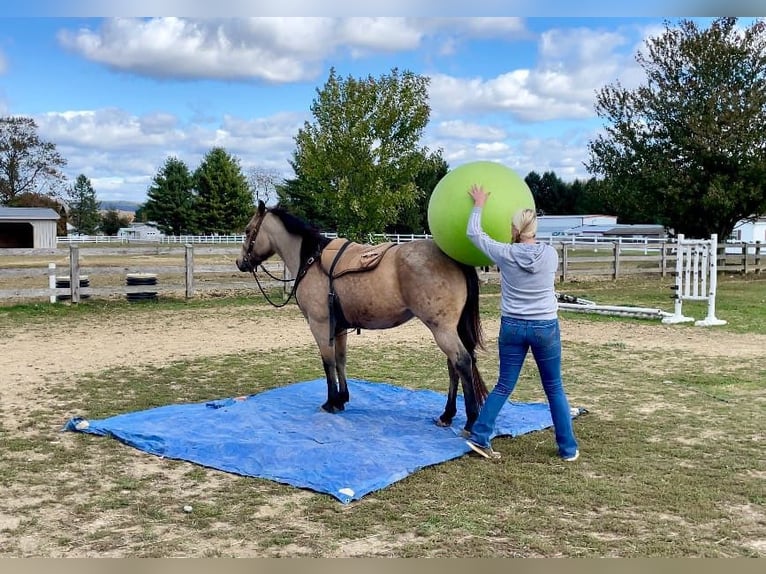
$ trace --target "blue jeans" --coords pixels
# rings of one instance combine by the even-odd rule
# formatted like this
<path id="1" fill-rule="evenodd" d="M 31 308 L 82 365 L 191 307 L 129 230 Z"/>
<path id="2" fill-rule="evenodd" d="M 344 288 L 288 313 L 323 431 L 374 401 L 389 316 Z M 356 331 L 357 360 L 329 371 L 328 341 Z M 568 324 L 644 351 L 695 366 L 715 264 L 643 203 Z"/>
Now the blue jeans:
<path id="1" fill-rule="evenodd" d="M 578 446 L 574 435 L 569 403 L 564 391 L 561 370 L 561 339 L 558 319 L 544 320 L 524 320 L 502 316 L 498 342 L 499 352 L 499 377 L 496 385 L 487 398 L 473 426 L 470 439 L 477 444 L 488 447 L 494 428 L 495 420 L 515 387 L 527 353 L 530 348 L 536 363 L 551 412 L 558 452 L 561 457 L 574 456 Z"/>

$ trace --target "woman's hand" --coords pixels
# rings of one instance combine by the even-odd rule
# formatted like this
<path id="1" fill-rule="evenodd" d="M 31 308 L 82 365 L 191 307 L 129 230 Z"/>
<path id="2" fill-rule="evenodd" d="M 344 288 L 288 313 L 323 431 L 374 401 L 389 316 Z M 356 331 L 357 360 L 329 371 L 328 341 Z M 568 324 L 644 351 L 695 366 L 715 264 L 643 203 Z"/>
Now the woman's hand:
<path id="1" fill-rule="evenodd" d="M 477 184 L 473 184 L 468 192 L 470 197 L 473 199 L 475 207 L 482 207 L 485 205 L 486 201 L 490 194 L 484 191 L 482 186 Z"/>

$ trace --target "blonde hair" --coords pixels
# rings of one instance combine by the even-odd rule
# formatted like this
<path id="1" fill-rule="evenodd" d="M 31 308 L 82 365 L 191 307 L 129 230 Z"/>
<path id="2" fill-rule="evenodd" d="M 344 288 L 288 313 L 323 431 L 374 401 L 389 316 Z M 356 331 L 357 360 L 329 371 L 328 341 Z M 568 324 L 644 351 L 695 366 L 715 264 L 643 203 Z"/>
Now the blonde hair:
<path id="1" fill-rule="evenodd" d="M 537 218 L 535 210 L 531 209 L 523 209 L 518 211 L 513 215 L 512 222 L 513 227 L 515 228 L 519 235 L 519 240 L 530 239 L 536 237 L 537 227 Z"/>

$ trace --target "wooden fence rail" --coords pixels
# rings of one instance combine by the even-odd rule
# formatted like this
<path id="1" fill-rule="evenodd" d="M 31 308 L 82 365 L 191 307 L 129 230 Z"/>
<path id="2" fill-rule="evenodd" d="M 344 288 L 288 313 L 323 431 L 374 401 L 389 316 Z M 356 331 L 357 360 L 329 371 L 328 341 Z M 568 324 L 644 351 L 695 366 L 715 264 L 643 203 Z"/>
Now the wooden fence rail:
<path id="1" fill-rule="evenodd" d="M 216 291 L 238 291 L 251 292 L 258 289 L 253 276 L 237 271 L 234 261 L 240 251 L 239 247 L 222 245 L 163 245 L 137 247 L 108 245 L 101 247 L 85 247 L 71 243 L 67 248 L 51 249 L 0 249 L 0 300 L 31 300 L 44 298 L 54 302 L 64 297 L 77 304 L 83 297 L 111 297 L 151 291 L 163 295 L 191 298 Z M 612 279 L 638 275 L 656 275 L 665 277 L 675 270 L 675 244 L 671 242 L 660 244 L 648 250 L 629 249 L 618 241 L 610 245 L 562 243 L 554 244 L 558 251 L 560 261 L 558 279 L 562 282 L 584 277 L 593 278 L 604 277 Z M 722 244 L 718 246 L 718 273 L 763 273 L 762 243 Z M 126 284 L 127 274 L 157 274 L 158 284 L 150 286 Z M 265 264 L 270 273 L 278 278 L 288 278 L 282 262 L 277 260 Z M 69 281 L 69 287 L 56 287 L 56 278 L 88 277 L 88 286 L 81 286 L 79 281 Z M 261 283 L 267 289 L 280 287 L 286 292 L 284 283 L 270 279 L 260 273 Z M 485 276 L 494 270 L 484 267 Z"/>

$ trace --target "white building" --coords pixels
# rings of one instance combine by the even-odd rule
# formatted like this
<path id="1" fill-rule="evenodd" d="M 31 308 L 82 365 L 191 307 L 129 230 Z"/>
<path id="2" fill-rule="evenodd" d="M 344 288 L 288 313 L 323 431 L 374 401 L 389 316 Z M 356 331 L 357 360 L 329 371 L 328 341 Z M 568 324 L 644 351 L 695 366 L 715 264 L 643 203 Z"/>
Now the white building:
<path id="1" fill-rule="evenodd" d="M 155 223 L 151 222 L 132 222 L 129 227 L 120 228 L 117 233 L 117 237 L 135 240 L 146 241 L 155 241 L 164 236 L 164 233 L 158 229 Z"/>
<path id="2" fill-rule="evenodd" d="M 60 218 L 59 214 L 51 208 L 30 207 L 4 207 L 0 208 L 0 248 L 56 248 L 57 222 Z"/>
<path id="3" fill-rule="evenodd" d="M 617 224 L 617 217 L 606 215 L 542 215 L 538 217 L 538 236 L 573 235 L 570 230 L 587 226 L 613 226 Z"/>
<path id="4" fill-rule="evenodd" d="M 731 241 L 753 243 L 757 242 L 766 243 L 766 216 L 752 221 L 742 220 L 735 225 L 732 233 L 727 240 Z"/>

